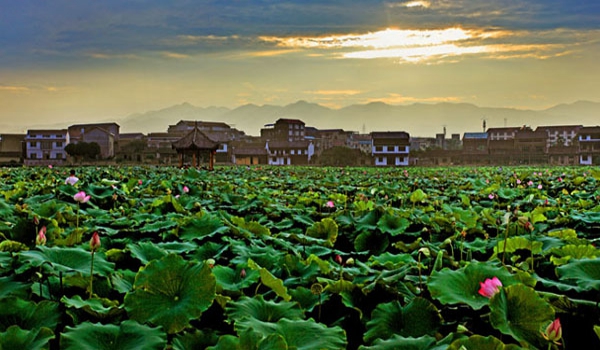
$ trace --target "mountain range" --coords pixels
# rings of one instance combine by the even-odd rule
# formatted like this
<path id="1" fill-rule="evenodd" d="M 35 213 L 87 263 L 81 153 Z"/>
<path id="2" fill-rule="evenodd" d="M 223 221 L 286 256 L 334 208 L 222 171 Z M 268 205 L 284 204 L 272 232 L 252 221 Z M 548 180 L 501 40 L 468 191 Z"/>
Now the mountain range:
<path id="1" fill-rule="evenodd" d="M 133 114 L 117 121 L 121 127 L 121 132 L 165 132 L 169 125 L 175 124 L 180 120 L 217 121 L 226 123 L 250 135 L 260 135 L 260 128 L 281 118 L 300 119 L 310 126 L 320 129 L 341 129 L 360 132 L 401 130 L 409 132 L 413 136 L 424 136 L 431 137 L 446 130 L 448 134 L 481 131 L 485 120 L 487 128 L 495 127 L 528 125 L 534 128 L 543 125 L 572 125 L 597 126 L 600 120 L 600 102 L 580 101 L 569 104 L 560 104 L 544 110 L 529 110 L 525 109 L 480 107 L 473 104 L 463 103 L 450 103 L 399 105 L 391 105 L 380 102 L 349 106 L 337 109 L 333 109 L 304 101 L 299 101 L 285 106 L 247 104 L 233 109 L 222 107 L 198 107 L 185 103 L 150 112 Z"/>

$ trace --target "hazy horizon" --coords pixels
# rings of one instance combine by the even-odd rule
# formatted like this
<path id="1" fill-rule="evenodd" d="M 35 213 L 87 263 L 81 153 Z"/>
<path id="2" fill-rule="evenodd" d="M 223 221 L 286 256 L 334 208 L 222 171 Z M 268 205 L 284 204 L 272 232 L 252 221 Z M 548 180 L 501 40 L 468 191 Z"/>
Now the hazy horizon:
<path id="1" fill-rule="evenodd" d="M 210 1 L 175 3 L 152 0 L 125 2 L 115 0 L 101 1 L 32 0 L 0 3 L 0 125 L 24 126 L 93 122 L 122 119 L 133 114 L 158 110 L 186 102 L 198 107 L 221 106 L 231 109 L 247 104 L 284 106 L 302 100 L 335 109 L 357 104 L 384 102 L 391 105 L 444 102 L 473 104 L 480 107 L 538 110 L 582 100 L 598 102 L 600 67 L 596 62 L 600 54 L 600 3 L 593 1 L 512 1 L 508 3 L 489 0 L 465 1 L 274 1 L 264 0 L 248 2 Z M 407 120 L 404 129 L 420 128 L 430 120 Z"/>

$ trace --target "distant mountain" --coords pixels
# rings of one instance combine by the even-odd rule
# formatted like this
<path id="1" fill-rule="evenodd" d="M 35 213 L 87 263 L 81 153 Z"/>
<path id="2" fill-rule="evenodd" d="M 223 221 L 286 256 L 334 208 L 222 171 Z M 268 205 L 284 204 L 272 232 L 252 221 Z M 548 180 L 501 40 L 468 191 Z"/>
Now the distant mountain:
<path id="1" fill-rule="evenodd" d="M 250 135 L 260 135 L 260 129 L 266 124 L 274 123 L 279 118 L 301 119 L 308 125 L 321 129 L 339 128 L 350 131 L 377 131 L 400 130 L 407 131 L 413 136 L 427 136 L 432 137 L 446 128 L 448 134 L 481 131 L 484 119 L 488 128 L 493 127 L 529 125 L 535 127 L 542 125 L 563 125 L 568 124 L 597 125 L 600 114 L 600 102 L 581 101 L 570 104 L 563 104 L 541 111 L 509 108 L 497 108 L 481 107 L 466 103 L 445 103 L 427 104 L 417 103 L 410 105 L 390 105 L 380 102 L 348 106 L 340 109 L 333 109 L 305 101 L 300 101 L 284 106 L 247 104 L 233 109 L 221 107 L 196 107 L 188 103 L 177 105 L 156 111 L 131 115 L 118 122 L 122 132 L 165 132 L 169 125 L 175 124 L 180 120 L 218 121 L 226 123 Z"/>

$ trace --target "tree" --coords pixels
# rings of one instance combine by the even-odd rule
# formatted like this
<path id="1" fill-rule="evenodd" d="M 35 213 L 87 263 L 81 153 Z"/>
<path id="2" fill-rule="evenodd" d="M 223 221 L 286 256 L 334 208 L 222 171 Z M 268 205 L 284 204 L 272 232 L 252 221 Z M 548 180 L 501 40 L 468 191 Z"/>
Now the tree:
<path id="1" fill-rule="evenodd" d="M 65 146 L 65 150 L 70 156 L 80 160 L 85 159 L 95 159 L 99 156 L 101 152 L 101 148 L 99 144 L 95 142 L 88 143 L 84 142 L 80 142 L 78 143 L 71 143 Z"/>
<path id="2" fill-rule="evenodd" d="M 320 165 L 331 166 L 356 166 L 363 165 L 371 163 L 370 162 L 369 156 L 360 151 L 360 150 L 342 146 L 338 146 L 324 150 L 321 154 L 315 162 Z"/>

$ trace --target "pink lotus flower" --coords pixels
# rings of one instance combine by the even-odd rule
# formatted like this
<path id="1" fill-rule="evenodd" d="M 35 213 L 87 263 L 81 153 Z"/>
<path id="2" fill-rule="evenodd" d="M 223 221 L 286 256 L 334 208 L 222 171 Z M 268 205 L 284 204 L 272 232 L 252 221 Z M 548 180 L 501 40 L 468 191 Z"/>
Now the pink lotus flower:
<path id="1" fill-rule="evenodd" d="M 90 197 L 89 195 L 85 195 L 87 194 L 83 191 L 80 191 L 73 196 L 74 200 L 79 203 L 85 203 L 89 201 Z"/>
<path id="2" fill-rule="evenodd" d="M 335 206 L 335 205 L 333 201 L 329 201 L 326 203 L 326 207 L 330 208 L 334 208 Z"/>
<path id="3" fill-rule="evenodd" d="M 521 180 L 519 179 L 517 179 L 516 182 L 517 184 L 521 184 Z"/>
<path id="4" fill-rule="evenodd" d="M 560 345 L 559 341 L 562 337 L 562 326 L 561 326 L 559 318 L 557 318 L 551 323 L 546 327 L 545 332 L 542 333 L 542 336 L 547 340 L 555 343 L 559 345 Z"/>
<path id="5" fill-rule="evenodd" d="M 90 248 L 92 252 L 100 248 L 101 244 L 100 238 L 97 232 L 94 232 L 90 241 Z"/>
<path id="6" fill-rule="evenodd" d="M 139 180 L 138 181 L 138 185 L 140 185 L 140 187 L 143 183 L 141 179 Z"/>
<path id="7" fill-rule="evenodd" d="M 45 245 L 47 241 L 46 234 L 45 236 L 46 231 L 46 227 L 44 225 L 40 230 L 36 238 L 36 245 Z"/>
<path id="8" fill-rule="evenodd" d="M 48 166 L 49 169 L 53 169 L 53 167 L 51 164 L 49 165 Z"/>
<path id="9" fill-rule="evenodd" d="M 488 197 L 490 200 L 493 200 L 495 197 L 493 193 L 490 193 Z"/>
<path id="10" fill-rule="evenodd" d="M 542 184 L 540 184 L 536 187 L 541 190 L 543 188 Z"/>
<path id="11" fill-rule="evenodd" d="M 494 295 L 499 292 L 500 287 L 502 287 L 502 283 L 501 282 L 497 277 L 493 277 L 492 279 L 487 279 L 483 282 L 480 282 L 480 285 L 479 294 L 487 298 L 491 298 Z"/>
<path id="12" fill-rule="evenodd" d="M 183 190 L 184 193 L 188 193 L 189 192 L 189 188 L 187 186 L 183 186 L 182 190 Z"/>
<path id="13" fill-rule="evenodd" d="M 341 256 L 339 254 L 335 256 L 335 260 L 338 264 L 342 264 L 342 260 L 343 261 Z"/>
<path id="14" fill-rule="evenodd" d="M 532 182 L 531 180 L 527 182 L 528 187 L 529 186 L 533 186 L 533 180 Z"/>

